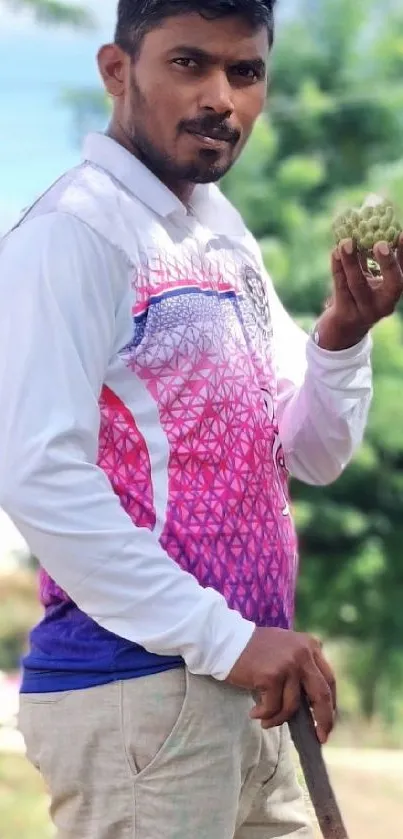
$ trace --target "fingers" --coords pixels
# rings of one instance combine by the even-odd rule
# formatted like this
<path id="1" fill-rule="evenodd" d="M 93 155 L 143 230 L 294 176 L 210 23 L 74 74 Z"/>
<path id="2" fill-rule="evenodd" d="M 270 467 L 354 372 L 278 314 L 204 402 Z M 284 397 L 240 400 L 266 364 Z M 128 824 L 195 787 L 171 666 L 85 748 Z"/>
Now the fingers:
<path id="1" fill-rule="evenodd" d="M 321 650 L 318 652 L 314 652 L 314 659 L 317 666 L 324 678 L 330 690 L 334 715 L 337 712 L 337 693 L 336 680 L 332 669 L 324 657 Z"/>
<path id="2" fill-rule="evenodd" d="M 261 695 L 259 704 L 255 706 L 250 713 L 251 718 L 261 720 L 262 728 L 266 729 L 279 726 L 291 719 L 299 707 L 300 701 L 301 691 L 299 678 L 295 675 L 290 675 L 285 681 L 283 687 L 279 704 L 275 713 L 272 712 L 273 708 L 273 702 L 270 696 L 271 691 L 266 691 Z"/>
<path id="3" fill-rule="evenodd" d="M 344 267 L 341 257 L 340 248 L 337 248 L 333 250 L 331 257 L 331 267 L 333 278 L 335 292 L 334 295 L 335 301 L 341 306 L 350 306 L 355 304 L 350 292 Z"/>
<path id="4" fill-rule="evenodd" d="M 322 744 L 326 743 L 329 736 L 333 728 L 335 719 L 334 702 L 331 688 L 327 681 L 313 659 L 311 665 L 305 669 L 302 679 L 302 683 L 312 710 L 316 725 L 317 735 L 319 740 Z"/>
<path id="5" fill-rule="evenodd" d="M 259 693 L 256 705 L 250 712 L 250 718 L 260 720 L 265 728 L 280 725 L 292 717 L 299 706 L 301 691 L 305 691 L 316 721 L 318 737 L 324 743 L 333 727 L 336 696 L 333 673 L 324 660 L 320 643 L 309 634 L 271 627 L 256 628 L 247 646 L 233 667 L 226 681 L 231 684 Z"/>
<path id="6" fill-rule="evenodd" d="M 282 679 L 273 680 L 270 688 L 259 693 L 259 699 L 256 705 L 250 713 L 251 718 L 256 719 L 270 719 L 277 716 L 281 713 L 283 705 L 283 694 L 285 681 L 285 677 Z"/>
<path id="7" fill-rule="evenodd" d="M 403 232 L 400 236 L 398 244 L 397 253 L 397 257 L 398 263 L 402 271 L 403 271 Z"/>
<path id="8" fill-rule="evenodd" d="M 368 322 L 372 324 L 373 300 L 373 296 L 360 260 L 360 255 L 353 240 L 349 239 L 341 242 L 339 250 L 342 264 L 346 278 L 348 288 L 357 308 Z"/>
<path id="9" fill-rule="evenodd" d="M 339 253 L 347 285 L 363 324 L 369 328 L 380 319 L 391 314 L 394 310 L 403 292 L 403 238 L 401 237 L 398 254 L 385 242 L 378 243 L 374 249 L 374 256 L 379 265 L 381 274 L 379 279 L 368 275 L 368 267 L 367 262 L 359 252 L 355 243 L 351 239 L 341 241 L 339 248 Z M 342 273 L 340 269 L 336 273 L 337 283 L 340 288 L 339 295 L 336 300 L 342 304 L 341 291 Z M 346 301 L 345 292 L 342 300 Z"/>
<path id="10" fill-rule="evenodd" d="M 370 268 L 368 254 L 364 251 L 359 251 L 359 258 L 361 269 L 371 289 L 377 288 L 378 284 L 382 281 L 382 277 L 379 268 L 376 268 L 373 260 Z"/>
<path id="11" fill-rule="evenodd" d="M 374 249 L 374 254 L 381 270 L 383 281 L 377 288 L 377 296 L 383 313 L 387 315 L 392 313 L 403 291 L 403 270 L 398 257 L 386 242 L 379 242 Z"/>
<path id="12" fill-rule="evenodd" d="M 280 713 L 270 718 L 262 720 L 262 728 L 266 729 L 282 725 L 290 720 L 299 708 L 301 697 L 301 689 L 299 679 L 296 677 L 291 676 L 286 680 L 283 692 L 283 705 Z"/>
<path id="13" fill-rule="evenodd" d="M 290 720 L 295 713 L 299 706 L 301 697 L 301 685 L 303 686 L 313 713 L 318 738 L 321 743 L 326 743 L 335 723 L 336 705 L 336 693 L 335 680 L 331 669 L 321 654 L 315 653 L 310 660 L 309 666 L 306 666 L 301 679 L 294 674 L 290 674 L 284 683 L 281 698 L 276 691 L 275 700 L 271 691 L 266 691 L 261 694 L 258 704 L 250 711 L 250 718 L 261 720 L 262 728 L 266 729 L 278 726 Z"/>

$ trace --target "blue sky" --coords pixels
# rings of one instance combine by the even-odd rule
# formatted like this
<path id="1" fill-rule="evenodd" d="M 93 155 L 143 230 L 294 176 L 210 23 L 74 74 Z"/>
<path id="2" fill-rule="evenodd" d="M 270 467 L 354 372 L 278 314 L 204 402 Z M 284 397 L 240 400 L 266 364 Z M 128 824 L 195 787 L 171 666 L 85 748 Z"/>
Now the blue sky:
<path id="1" fill-rule="evenodd" d="M 99 24 L 97 31 L 90 34 L 80 34 L 63 29 L 58 30 L 36 26 L 30 15 L 13 13 L 0 1 L 0 186 L 0 232 L 5 230 L 22 208 L 30 202 L 64 170 L 76 162 L 79 151 L 75 146 L 71 115 L 60 102 L 61 93 L 68 88 L 100 84 L 95 61 L 97 46 L 112 35 L 116 0 L 94 0 L 85 4 L 94 11 Z"/>

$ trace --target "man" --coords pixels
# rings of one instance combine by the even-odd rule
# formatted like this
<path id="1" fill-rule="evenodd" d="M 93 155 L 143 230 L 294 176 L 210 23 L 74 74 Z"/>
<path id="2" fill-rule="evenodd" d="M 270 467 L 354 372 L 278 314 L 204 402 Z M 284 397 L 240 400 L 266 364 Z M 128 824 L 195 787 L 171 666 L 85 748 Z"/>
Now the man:
<path id="1" fill-rule="evenodd" d="M 402 272 L 395 258 L 381 243 L 378 254 L 385 280 L 372 290 L 350 241 L 333 254 L 334 298 L 308 339 L 286 315 L 264 270 L 258 247 L 237 213 L 214 185 L 234 163 L 264 106 L 268 56 L 273 37 L 273 0 L 120 0 L 115 42 L 99 50 L 99 70 L 114 104 L 108 135 L 89 136 L 81 165 L 61 178 L 29 211 L 3 242 L 0 258 L 1 338 L 0 407 L 2 422 L 0 501 L 41 563 L 41 595 L 46 614 L 32 633 L 23 673 L 20 719 L 29 757 L 42 773 L 51 794 L 51 813 L 61 839 L 262 839 L 311 836 L 294 772 L 285 723 L 298 707 L 302 689 L 308 695 L 322 743 L 333 726 L 335 699 L 334 678 L 316 640 L 291 630 L 297 561 L 295 535 L 288 506 L 287 473 L 318 486 L 336 480 L 361 441 L 371 395 L 369 327 L 394 309 L 402 289 Z"/>

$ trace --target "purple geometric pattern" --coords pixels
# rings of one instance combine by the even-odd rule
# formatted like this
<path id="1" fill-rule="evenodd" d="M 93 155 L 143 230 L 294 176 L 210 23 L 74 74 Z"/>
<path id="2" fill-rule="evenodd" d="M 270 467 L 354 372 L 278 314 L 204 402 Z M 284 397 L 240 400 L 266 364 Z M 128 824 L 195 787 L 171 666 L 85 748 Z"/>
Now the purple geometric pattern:
<path id="1" fill-rule="evenodd" d="M 100 427 L 98 464 L 105 472 L 110 480 L 115 493 L 119 496 L 121 504 L 137 526 L 152 529 L 155 525 L 155 515 L 149 455 L 144 439 L 140 433 L 132 416 L 124 404 L 108 387 L 104 386 L 100 399 L 101 422 Z M 47 573 L 44 569 L 39 569 L 39 595 L 41 603 L 46 607 L 71 600 L 68 596 Z"/>
<path id="2" fill-rule="evenodd" d="M 296 537 L 288 506 L 288 479 L 275 416 L 277 387 L 273 361 L 270 324 L 267 329 L 264 296 L 258 305 L 263 317 L 257 317 L 255 287 L 245 290 L 245 268 L 250 282 L 259 284 L 259 276 L 239 259 L 202 258 L 194 248 L 183 258 L 166 258 L 158 252 L 141 256 L 141 262 L 131 281 L 137 293 L 132 312 L 142 316 L 141 326 L 135 323 L 133 341 L 122 354 L 128 368 L 143 380 L 158 406 L 160 421 L 170 446 L 168 474 L 169 489 L 166 522 L 160 541 L 171 557 L 206 586 L 212 586 L 225 596 L 229 605 L 258 624 L 288 627 L 292 623 L 297 566 Z M 149 455 L 146 444 L 128 407 L 108 388 L 104 387 L 100 399 L 101 421 L 98 463 L 108 476 L 122 504 L 136 525 L 153 529 L 156 521 Z M 40 576 L 41 598 L 45 606 L 69 599 L 43 570 Z"/>
<path id="3" fill-rule="evenodd" d="M 160 543 L 182 568 L 192 573 L 203 586 L 213 586 L 225 596 L 230 606 L 261 625 L 289 626 L 292 621 L 296 570 L 296 538 L 287 503 L 287 478 L 275 417 L 276 382 L 269 359 L 270 353 L 257 336 L 245 335 L 245 323 L 255 320 L 250 301 L 220 296 L 218 280 L 215 294 L 207 296 L 189 292 L 173 296 L 163 296 L 149 309 L 146 330 L 142 341 L 128 352 L 126 362 L 143 381 L 159 406 L 160 419 L 170 445 L 168 511 Z M 160 272 L 160 279 L 166 290 L 167 286 Z"/>

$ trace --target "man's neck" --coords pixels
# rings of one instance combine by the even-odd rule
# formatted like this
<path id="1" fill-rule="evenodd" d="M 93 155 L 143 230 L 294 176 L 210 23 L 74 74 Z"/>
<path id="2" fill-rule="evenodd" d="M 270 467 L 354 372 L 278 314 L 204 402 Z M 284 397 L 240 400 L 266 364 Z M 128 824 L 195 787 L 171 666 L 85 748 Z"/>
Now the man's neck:
<path id="1" fill-rule="evenodd" d="M 194 189 L 194 184 L 186 181 L 179 181 L 172 182 L 167 179 L 162 179 L 159 172 L 153 171 L 134 144 L 121 128 L 120 126 L 110 123 L 106 131 L 106 135 L 122 146 L 145 165 L 180 201 L 188 208 L 190 199 Z"/>

